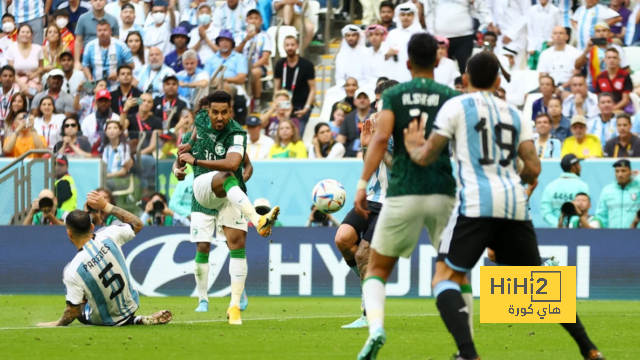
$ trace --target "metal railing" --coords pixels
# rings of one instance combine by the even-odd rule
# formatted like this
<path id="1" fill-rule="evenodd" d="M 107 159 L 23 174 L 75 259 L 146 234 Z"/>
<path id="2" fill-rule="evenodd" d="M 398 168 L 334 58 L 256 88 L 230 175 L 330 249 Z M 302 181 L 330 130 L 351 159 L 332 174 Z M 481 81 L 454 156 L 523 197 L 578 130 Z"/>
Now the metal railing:
<path id="1" fill-rule="evenodd" d="M 21 224 L 31 208 L 31 203 L 37 193 L 45 189 L 49 189 L 54 190 L 55 170 L 54 162 L 55 158 L 53 151 L 46 149 L 34 149 L 27 152 L 14 160 L 0 170 L 0 225 Z M 22 164 L 26 158 L 35 154 L 41 155 L 49 154 L 49 159 L 43 159 L 39 158 L 31 159 L 26 164 Z"/>

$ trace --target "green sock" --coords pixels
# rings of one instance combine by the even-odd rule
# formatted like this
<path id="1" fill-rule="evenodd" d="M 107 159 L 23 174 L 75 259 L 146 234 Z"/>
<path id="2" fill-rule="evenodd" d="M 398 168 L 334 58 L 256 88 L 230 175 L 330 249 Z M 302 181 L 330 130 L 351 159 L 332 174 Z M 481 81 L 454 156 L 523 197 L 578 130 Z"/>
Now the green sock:
<path id="1" fill-rule="evenodd" d="M 209 253 L 205 253 L 197 252 L 195 258 L 195 262 L 198 263 L 203 264 L 207 264 L 208 262 L 209 257 Z"/>
<path id="2" fill-rule="evenodd" d="M 246 258 L 246 250 L 244 249 L 237 249 L 235 250 L 231 250 L 230 253 L 230 258 Z"/>
<path id="3" fill-rule="evenodd" d="M 232 188 L 235 186 L 239 186 L 239 182 L 238 179 L 232 176 L 230 176 L 224 181 L 223 186 L 223 187 L 226 193 L 227 192 Z"/>

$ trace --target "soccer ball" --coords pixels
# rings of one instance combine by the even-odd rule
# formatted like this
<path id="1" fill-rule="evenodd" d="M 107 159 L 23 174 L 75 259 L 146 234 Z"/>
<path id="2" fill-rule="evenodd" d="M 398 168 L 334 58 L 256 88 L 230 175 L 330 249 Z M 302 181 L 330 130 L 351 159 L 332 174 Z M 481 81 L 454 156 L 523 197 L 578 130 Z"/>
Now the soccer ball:
<path id="1" fill-rule="evenodd" d="M 312 200 L 318 210 L 326 214 L 331 214 L 337 212 L 344 206 L 346 199 L 346 191 L 342 184 L 335 180 L 329 179 L 320 181 L 316 184 L 312 192 Z"/>

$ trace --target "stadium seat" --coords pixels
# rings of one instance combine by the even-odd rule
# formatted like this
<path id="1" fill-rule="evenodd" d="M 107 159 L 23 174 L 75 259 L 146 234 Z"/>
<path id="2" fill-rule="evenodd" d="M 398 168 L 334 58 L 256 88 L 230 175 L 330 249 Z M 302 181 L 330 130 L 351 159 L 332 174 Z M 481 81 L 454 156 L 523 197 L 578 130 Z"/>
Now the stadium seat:
<path id="1" fill-rule="evenodd" d="M 314 26 L 314 30 L 317 32 L 319 28 L 318 24 L 319 20 L 319 18 L 318 14 L 320 10 L 320 4 L 319 2 L 314 0 L 309 0 L 311 1 L 308 1 L 307 9 L 305 15 L 306 18 L 310 20 L 313 24 Z"/>
<path id="2" fill-rule="evenodd" d="M 630 95 L 630 100 L 632 103 L 636 114 L 638 114 L 640 111 L 640 96 L 638 96 L 635 92 L 631 92 Z"/>
<path id="3" fill-rule="evenodd" d="M 626 47 L 624 49 L 627 61 L 629 64 L 632 72 L 631 76 L 634 86 L 640 86 L 640 47 L 634 46 Z"/>
<path id="4" fill-rule="evenodd" d="M 277 47 L 279 55 L 282 58 L 287 56 L 284 47 L 284 39 L 290 35 L 298 37 L 298 32 L 295 27 L 283 25 L 278 28 L 277 26 L 273 26 L 268 29 L 267 33 L 272 41 L 273 44 L 277 44 Z M 275 57 L 276 54 L 275 51 L 271 54 L 271 57 Z"/>
<path id="5" fill-rule="evenodd" d="M 531 119 L 533 110 L 532 109 L 533 102 L 543 97 L 541 93 L 534 93 L 532 94 L 528 94 L 526 97 L 523 109 L 523 118 L 526 119 Z"/>

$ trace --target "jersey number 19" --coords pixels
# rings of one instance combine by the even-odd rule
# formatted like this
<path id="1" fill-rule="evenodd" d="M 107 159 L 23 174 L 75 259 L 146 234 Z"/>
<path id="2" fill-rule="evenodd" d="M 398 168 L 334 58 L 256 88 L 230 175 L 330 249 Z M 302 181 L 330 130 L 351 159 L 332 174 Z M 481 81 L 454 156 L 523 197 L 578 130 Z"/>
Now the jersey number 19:
<path id="1" fill-rule="evenodd" d="M 499 164 L 503 167 L 508 167 L 516 157 L 517 153 L 515 139 L 517 135 L 517 132 L 514 126 L 507 124 L 499 123 L 494 126 L 493 132 L 495 144 L 502 150 L 509 152 L 505 159 L 500 159 Z M 482 158 L 478 159 L 481 165 L 489 165 L 494 163 L 495 159 L 490 158 L 489 150 L 490 142 L 487 126 L 487 118 L 481 118 L 474 128 L 476 131 L 480 133 L 481 141 Z M 507 142 L 504 135 L 507 131 L 508 133 L 509 142 Z"/>

